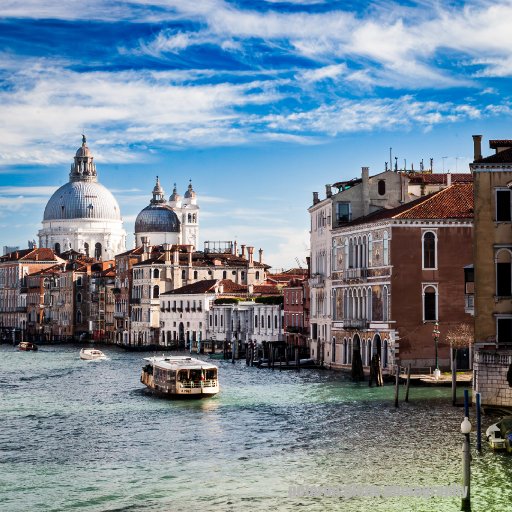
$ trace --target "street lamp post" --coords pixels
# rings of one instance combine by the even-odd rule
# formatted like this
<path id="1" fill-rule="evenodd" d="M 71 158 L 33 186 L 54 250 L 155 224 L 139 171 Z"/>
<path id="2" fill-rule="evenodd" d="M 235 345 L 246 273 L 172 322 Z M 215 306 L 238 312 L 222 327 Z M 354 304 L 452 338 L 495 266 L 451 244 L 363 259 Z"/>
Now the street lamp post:
<path id="1" fill-rule="evenodd" d="M 438 362 L 438 343 L 440 332 L 439 328 L 439 324 L 436 320 L 433 330 L 432 334 L 434 339 L 435 349 L 435 364 L 434 377 L 436 380 L 439 379 L 441 373 L 439 369 Z"/>
<path id="2" fill-rule="evenodd" d="M 461 432 L 465 437 L 463 445 L 463 494 L 461 502 L 461 511 L 471 512 L 470 491 L 470 463 L 471 461 L 470 444 L 469 436 L 472 428 L 472 426 L 467 416 L 466 416 L 461 424 Z"/>

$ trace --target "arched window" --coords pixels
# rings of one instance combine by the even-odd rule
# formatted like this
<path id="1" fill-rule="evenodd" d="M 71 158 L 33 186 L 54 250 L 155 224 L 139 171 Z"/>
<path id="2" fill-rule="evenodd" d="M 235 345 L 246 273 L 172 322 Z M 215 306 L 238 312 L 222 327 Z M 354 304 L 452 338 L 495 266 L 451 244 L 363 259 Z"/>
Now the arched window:
<path id="1" fill-rule="evenodd" d="M 186 279 L 186 271 L 184 270 L 182 270 L 182 279 Z"/>
<path id="2" fill-rule="evenodd" d="M 385 195 L 386 191 L 386 185 L 385 180 L 379 180 L 378 183 L 378 194 L 382 196 Z"/>
<path id="3" fill-rule="evenodd" d="M 77 311 L 76 317 L 77 321 L 78 324 L 82 323 L 82 315 L 81 311 Z"/>
<path id="4" fill-rule="evenodd" d="M 501 249 L 496 256 L 496 295 L 500 297 L 508 297 L 512 295 L 512 277 L 511 268 L 512 260 L 510 251 L 506 249 Z"/>
<path id="5" fill-rule="evenodd" d="M 261 328 L 264 328 L 265 325 L 264 320 L 264 315 L 261 315 Z"/>
<path id="6" fill-rule="evenodd" d="M 80 292 L 79 294 L 78 292 L 77 297 L 76 299 L 77 303 L 81 303 L 82 301 L 82 296 Z"/>
<path id="7" fill-rule="evenodd" d="M 195 280 L 196 279 L 198 278 L 198 272 L 196 271 L 195 270 L 193 275 Z"/>
<path id="8" fill-rule="evenodd" d="M 271 326 L 271 317 L 272 316 L 268 315 L 267 322 L 268 327 L 270 330 Z"/>
<path id="9" fill-rule="evenodd" d="M 223 279 L 227 279 L 227 271 L 223 271 Z"/>
<path id="10" fill-rule="evenodd" d="M 372 236 L 370 233 L 368 236 L 368 261 L 367 263 L 369 268 L 372 264 L 373 250 Z"/>
<path id="11" fill-rule="evenodd" d="M 255 279 L 258 280 L 260 279 L 260 272 L 258 271 L 256 271 L 255 275 Z"/>
<path id="12" fill-rule="evenodd" d="M 255 324 L 254 324 L 257 329 L 258 325 L 258 315 L 255 315 L 254 320 Z"/>
<path id="13" fill-rule="evenodd" d="M 349 268 L 349 243 L 348 239 L 345 239 L 344 246 L 344 262 L 345 260 L 344 268 L 347 269 Z"/>
<path id="14" fill-rule="evenodd" d="M 424 321 L 438 321 L 437 295 L 437 288 L 432 285 L 424 286 L 423 293 L 423 316 Z"/>
<path id="15" fill-rule="evenodd" d="M 84 243 L 84 252 L 87 258 L 88 256 L 89 258 L 89 245 L 88 243 Z"/>
<path id="16" fill-rule="evenodd" d="M 157 285 L 156 284 L 153 288 L 153 298 L 159 298 L 159 286 Z"/>
<path id="17" fill-rule="evenodd" d="M 60 254 L 61 248 L 60 250 L 60 245 L 59 243 L 55 243 L 54 250 L 54 251 L 56 254 Z"/>
<path id="18" fill-rule="evenodd" d="M 389 262 L 389 240 L 387 231 L 385 231 L 383 235 L 383 264 L 388 266 Z"/>
<path id="19" fill-rule="evenodd" d="M 190 223 L 192 220 L 192 216 L 189 212 L 188 217 L 188 222 Z"/>
<path id="20" fill-rule="evenodd" d="M 274 328 L 277 329 L 278 325 L 278 317 L 276 314 L 274 317 Z"/>
<path id="21" fill-rule="evenodd" d="M 218 324 L 217 315 L 215 313 L 214 322 L 215 328 Z"/>
<path id="22" fill-rule="evenodd" d="M 423 234 L 423 269 L 436 269 L 436 235 L 432 232 L 428 231 Z"/>
<path id="23" fill-rule="evenodd" d="M 154 269 L 153 272 L 153 278 L 158 279 L 159 277 L 160 272 L 159 269 Z"/>
<path id="24" fill-rule="evenodd" d="M 372 320 L 372 289 L 370 286 L 367 290 L 367 319 L 370 323 Z"/>
<path id="25" fill-rule="evenodd" d="M 95 256 L 94 254 L 95 259 L 101 259 L 102 257 L 102 246 L 100 243 L 96 243 L 95 246 Z"/>

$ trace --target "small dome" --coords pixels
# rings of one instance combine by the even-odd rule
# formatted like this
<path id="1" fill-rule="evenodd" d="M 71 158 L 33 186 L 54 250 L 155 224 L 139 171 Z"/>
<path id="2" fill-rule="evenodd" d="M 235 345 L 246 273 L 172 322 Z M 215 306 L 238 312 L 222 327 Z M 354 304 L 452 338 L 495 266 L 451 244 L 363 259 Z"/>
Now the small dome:
<path id="1" fill-rule="evenodd" d="M 184 195 L 184 198 L 187 199 L 191 199 L 196 197 L 196 194 L 194 190 L 193 191 L 192 183 L 190 182 L 187 190 Z"/>
<path id="2" fill-rule="evenodd" d="M 97 182 L 75 181 L 67 183 L 59 188 L 51 197 L 46 206 L 43 221 L 70 219 L 96 219 L 121 220 L 120 209 L 116 200 L 109 190 Z"/>
<path id="3" fill-rule="evenodd" d="M 91 156 L 91 152 L 86 144 L 86 139 L 85 135 L 82 135 L 82 146 L 78 149 L 76 153 L 76 157 L 89 157 Z"/>
<path id="4" fill-rule="evenodd" d="M 180 232 L 180 222 L 174 210 L 165 204 L 150 204 L 139 213 L 135 222 L 135 234 L 162 232 Z"/>
<path id="5" fill-rule="evenodd" d="M 176 202 L 180 200 L 181 198 L 181 197 L 177 192 L 176 182 L 175 184 L 174 182 L 174 187 L 172 195 L 169 197 L 169 201 L 172 202 Z"/>

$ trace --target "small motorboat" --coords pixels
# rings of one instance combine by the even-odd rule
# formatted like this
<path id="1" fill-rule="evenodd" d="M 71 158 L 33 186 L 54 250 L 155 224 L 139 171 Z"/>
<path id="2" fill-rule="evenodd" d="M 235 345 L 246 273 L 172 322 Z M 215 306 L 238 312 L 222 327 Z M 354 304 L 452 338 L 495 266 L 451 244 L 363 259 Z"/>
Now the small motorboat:
<path id="1" fill-rule="evenodd" d="M 37 351 L 38 349 L 37 345 L 31 342 L 25 341 L 21 342 L 20 341 L 18 348 L 23 351 Z"/>
<path id="2" fill-rule="evenodd" d="M 509 453 L 512 453 L 512 416 L 505 416 L 498 422 L 490 426 L 486 431 L 486 436 L 490 446 L 494 450 L 505 450 Z"/>
<path id="3" fill-rule="evenodd" d="M 80 359 L 85 360 L 103 360 L 107 359 L 106 355 L 101 351 L 97 349 L 89 349 L 83 348 L 80 352 Z"/>
<path id="4" fill-rule="evenodd" d="M 494 450 L 506 450 L 505 438 L 501 437 L 501 432 L 499 428 L 496 423 L 489 427 L 486 431 L 486 437 L 490 447 Z"/>

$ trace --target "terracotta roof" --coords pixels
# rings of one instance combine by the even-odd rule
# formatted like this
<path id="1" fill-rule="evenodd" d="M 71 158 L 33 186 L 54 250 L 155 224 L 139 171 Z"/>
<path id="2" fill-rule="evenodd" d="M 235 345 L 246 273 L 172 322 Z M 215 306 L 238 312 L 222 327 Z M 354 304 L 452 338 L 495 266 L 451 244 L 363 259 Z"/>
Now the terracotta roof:
<path id="1" fill-rule="evenodd" d="M 11 261 L 59 261 L 55 254 L 53 250 L 48 248 L 37 248 L 35 249 L 25 249 L 20 251 L 16 251 L 12 252 L 0 257 L 0 262 Z"/>
<path id="2" fill-rule="evenodd" d="M 502 139 L 496 139 L 494 140 L 489 140 L 489 147 L 493 149 L 496 149 L 502 147 L 512 147 L 512 140 Z"/>
<path id="3" fill-rule="evenodd" d="M 254 285 L 254 293 L 256 294 L 269 295 L 281 295 L 280 289 L 276 286 L 270 285 Z"/>
<path id="4" fill-rule="evenodd" d="M 448 174 L 444 173 L 423 173 L 421 174 L 414 174 L 408 176 L 411 184 L 447 184 Z M 451 173 L 451 183 L 468 183 L 473 182 L 473 175 L 470 173 Z"/>
<path id="5" fill-rule="evenodd" d="M 373 222 L 386 219 L 472 219 L 474 215 L 473 210 L 473 183 L 457 183 L 441 190 L 395 208 L 386 210 L 380 210 L 364 217 L 359 218 L 350 223 L 345 226 L 350 226 Z"/>
<path id="6" fill-rule="evenodd" d="M 161 296 L 165 295 L 188 294 L 202 294 L 210 292 L 215 293 L 215 285 L 217 282 L 217 280 L 213 279 L 211 280 L 204 280 L 183 286 L 174 290 L 160 294 Z"/>
<path id="7" fill-rule="evenodd" d="M 488 157 L 483 158 L 474 162 L 478 164 L 485 163 L 512 163 L 512 146 L 511 148 L 501 151 L 495 154 Z"/>

